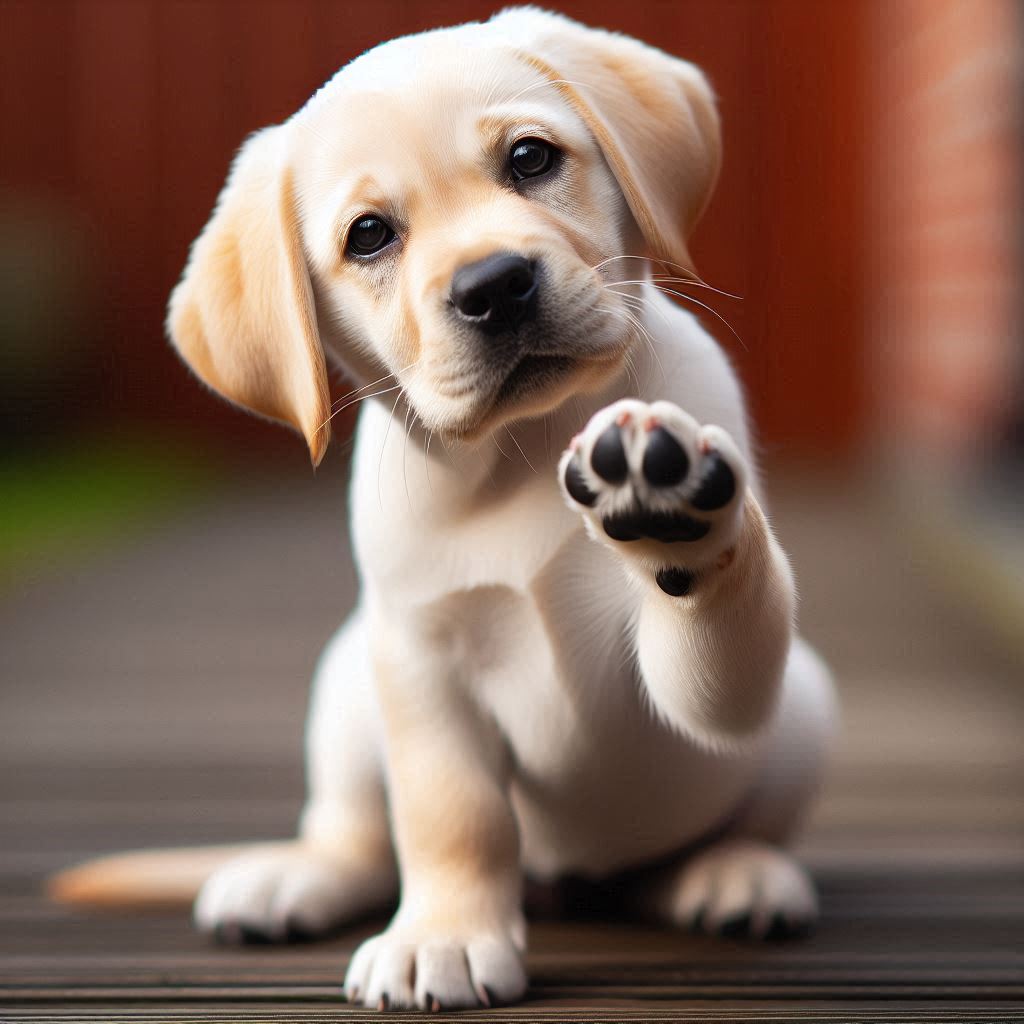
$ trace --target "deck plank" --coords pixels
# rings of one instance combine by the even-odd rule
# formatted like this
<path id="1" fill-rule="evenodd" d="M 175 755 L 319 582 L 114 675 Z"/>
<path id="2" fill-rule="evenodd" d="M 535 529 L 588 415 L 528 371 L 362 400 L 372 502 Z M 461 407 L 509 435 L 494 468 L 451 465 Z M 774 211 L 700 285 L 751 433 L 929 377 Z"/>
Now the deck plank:
<path id="1" fill-rule="evenodd" d="M 345 565 L 341 479 L 321 477 L 262 492 L 246 491 L 89 566 L 41 577 L 0 601 L 0 1018 L 4 1021 L 263 1021 L 380 1020 L 340 1000 L 340 981 L 353 946 L 377 925 L 369 921 L 325 943 L 279 948 L 217 948 L 192 931 L 186 913 L 82 914 L 52 905 L 41 894 L 46 873 L 85 857 L 121 848 L 229 841 L 289 835 L 302 802 L 301 737 L 306 683 L 319 648 L 353 599 L 352 573 Z M 1024 1021 L 1024 754 L 1019 739 L 1024 707 L 1017 669 L 930 584 L 870 492 L 799 485 L 778 501 L 777 525 L 801 575 L 807 629 L 838 668 L 847 726 L 825 793 L 801 846 L 821 885 L 823 921 L 810 940 L 772 945 L 706 939 L 621 921 L 540 917 L 532 925 L 529 998 L 522 1006 L 459 1015 L 459 1020 L 630 1021 Z"/>

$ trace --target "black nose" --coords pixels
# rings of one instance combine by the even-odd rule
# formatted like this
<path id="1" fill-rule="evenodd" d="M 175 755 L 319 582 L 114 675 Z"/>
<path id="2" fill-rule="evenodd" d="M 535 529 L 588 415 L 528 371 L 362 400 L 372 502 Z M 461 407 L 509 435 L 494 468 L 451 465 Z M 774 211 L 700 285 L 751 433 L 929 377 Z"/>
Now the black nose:
<path id="1" fill-rule="evenodd" d="M 538 288 L 534 264 L 520 256 L 506 253 L 492 255 L 457 270 L 452 279 L 451 302 L 464 320 L 472 322 L 487 333 L 496 333 L 509 329 L 514 330 L 535 317 Z"/>

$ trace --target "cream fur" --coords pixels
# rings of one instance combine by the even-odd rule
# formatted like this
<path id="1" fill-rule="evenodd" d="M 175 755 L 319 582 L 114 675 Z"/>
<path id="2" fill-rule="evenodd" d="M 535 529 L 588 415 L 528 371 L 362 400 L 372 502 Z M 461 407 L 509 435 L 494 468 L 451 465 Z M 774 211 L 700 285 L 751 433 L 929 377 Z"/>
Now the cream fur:
<path id="1" fill-rule="evenodd" d="M 761 508 L 740 387 L 722 351 L 696 321 L 653 288 L 642 255 L 664 260 L 672 273 L 691 264 L 686 239 L 713 186 L 719 163 L 718 125 L 710 90 L 697 68 L 634 41 L 527 8 L 491 21 L 392 41 L 343 68 L 294 118 L 248 141 L 171 304 L 170 330 L 177 348 L 204 380 L 234 401 L 299 427 L 318 461 L 327 440 L 326 364 L 339 365 L 365 389 L 353 465 L 351 516 L 362 594 L 359 607 L 328 648 L 317 672 L 308 733 L 310 796 L 297 841 L 230 859 L 207 880 L 195 907 L 200 927 L 283 937 L 289 927 L 318 932 L 395 896 L 401 879 L 401 905 L 389 928 L 357 951 L 345 982 L 349 998 L 373 1006 L 455 1007 L 518 999 L 525 989 L 521 875 L 605 874 L 667 856 L 724 829 L 727 839 L 660 876 L 638 903 L 684 924 L 704 907 L 713 921 L 745 910 L 759 932 L 778 914 L 800 923 L 816 911 L 810 880 L 782 850 L 813 788 L 831 724 L 828 671 L 795 635 L 791 571 Z M 623 418 L 633 445 L 650 415 L 671 428 L 696 461 L 713 448 L 732 465 L 739 487 L 705 539 L 694 544 L 618 543 L 603 534 L 599 515 L 569 503 L 558 486 L 560 462 L 588 449 L 605 424 Z M 529 253 L 546 267 L 545 296 L 558 298 L 552 345 L 576 359 L 571 372 L 506 406 L 494 404 L 498 386 L 474 339 L 448 328 L 445 295 L 457 267 L 498 250 Z M 567 156 L 556 181 L 519 190 L 497 183 L 494 158 L 526 134 L 554 140 Z M 400 234 L 395 250 L 362 265 L 343 254 L 347 225 L 368 210 L 386 217 Z M 692 595 L 672 599 L 655 585 L 654 571 L 665 563 L 701 571 Z M 85 901 L 103 870 L 93 864 L 63 878 L 63 892 Z M 645 487 L 631 450 L 634 492 Z"/>

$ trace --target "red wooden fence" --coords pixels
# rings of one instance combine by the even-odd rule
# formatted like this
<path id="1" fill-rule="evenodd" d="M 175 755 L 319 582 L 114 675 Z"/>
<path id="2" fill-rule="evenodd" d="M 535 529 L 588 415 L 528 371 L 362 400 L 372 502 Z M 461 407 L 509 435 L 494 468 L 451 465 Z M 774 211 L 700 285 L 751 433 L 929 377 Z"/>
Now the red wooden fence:
<path id="1" fill-rule="evenodd" d="M 84 261 L 98 282 L 92 318 L 68 344 L 88 344 L 89 393 L 64 395 L 57 411 L 71 423 L 100 416 L 179 429 L 188 424 L 260 445 L 270 436 L 200 393 L 162 341 L 163 306 L 192 240 L 210 211 L 233 151 L 249 131 L 289 115 L 335 68 L 382 39 L 427 27 L 487 16 L 497 5 L 465 0 L 344 0 L 0 0 L 0 186 L 9 205 L 43 198 L 84 216 L 90 226 Z M 744 302 L 714 301 L 743 339 L 743 348 L 721 327 L 715 331 L 740 367 L 765 444 L 821 453 L 845 449 L 856 437 L 864 416 L 864 217 L 866 13 L 864 4 L 813 0 L 685 0 L 626 4 L 603 1 L 556 4 L 571 15 L 640 36 L 703 65 L 720 95 L 725 134 L 725 166 L 718 193 L 698 232 L 695 250 L 700 269 L 710 283 L 744 295 Z"/>

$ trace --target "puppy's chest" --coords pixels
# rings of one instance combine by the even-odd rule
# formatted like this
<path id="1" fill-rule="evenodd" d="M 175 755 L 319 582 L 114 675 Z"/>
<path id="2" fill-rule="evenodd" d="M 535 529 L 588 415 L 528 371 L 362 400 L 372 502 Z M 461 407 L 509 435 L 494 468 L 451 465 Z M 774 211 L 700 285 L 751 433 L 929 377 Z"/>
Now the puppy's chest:
<path id="1" fill-rule="evenodd" d="M 552 473 L 544 478 L 526 481 L 498 500 L 467 509 L 449 508 L 426 493 L 415 495 L 411 504 L 404 494 L 388 495 L 395 486 L 393 479 L 384 484 L 384 501 L 377 501 L 377 494 L 354 494 L 354 530 L 357 554 L 362 572 L 387 604 L 397 608 L 424 606 L 470 590 L 485 587 L 507 587 L 525 595 L 568 540 L 583 533 L 581 520 L 564 505 Z"/>
<path id="2" fill-rule="evenodd" d="M 578 770 L 592 755 L 606 756 L 608 741 L 621 731 L 623 720 L 641 717 L 630 632 L 632 601 L 618 564 L 580 531 L 573 534 L 523 588 L 502 584 L 479 585 L 450 595 L 441 602 L 446 620 L 458 631 L 459 673 L 463 684 L 500 724 L 520 771 L 535 778 L 564 776 L 569 765 Z"/>

